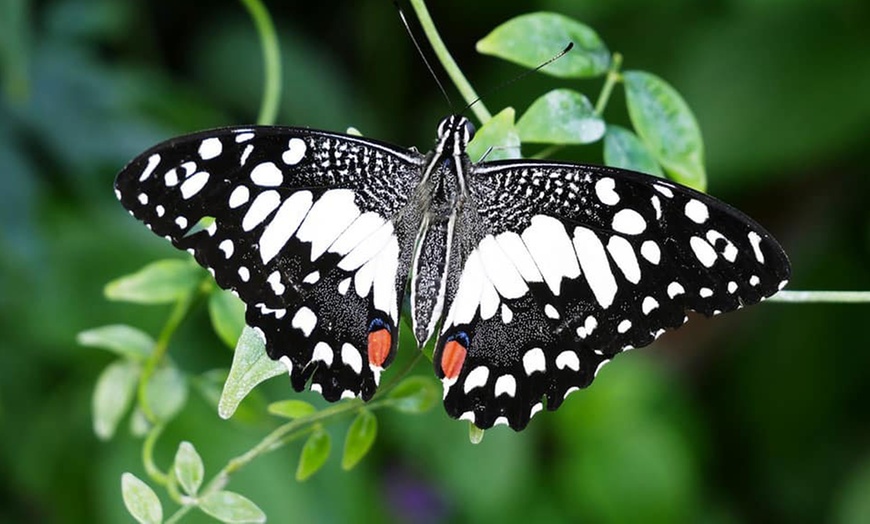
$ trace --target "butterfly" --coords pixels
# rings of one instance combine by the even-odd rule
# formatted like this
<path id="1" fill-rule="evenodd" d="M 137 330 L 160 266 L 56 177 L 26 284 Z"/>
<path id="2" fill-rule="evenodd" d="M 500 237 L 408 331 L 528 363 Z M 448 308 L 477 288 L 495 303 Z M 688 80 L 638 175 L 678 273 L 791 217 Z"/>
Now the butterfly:
<path id="1" fill-rule="evenodd" d="M 757 223 L 734 208 L 707 195 L 660 178 L 603 166 L 529 160 L 471 161 L 465 150 L 475 131 L 466 117 L 451 115 L 439 122 L 434 150 L 426 154 L 367 138 L 303 128 L 266 126 L 220 128 L 167 140 L 135 158 L 116 176 L 116 196 L 135 218 L 209 269 L 218 285 L 237 294 L 246 305 L 246 321 L 263 339 L 269 356 L 286 364 L 294 390 L 318 390 L 326 400 L 374 396 L 381 374 L 395 358 L 404 296 L 410 295 L 410 325 L 419 348 L 435 337 L 434 372 L 442 382 L 446 413 L 484 428 L 502 424 L 521 431 L 541 409 L 556 410 L 569 394 L 590 384 L 602 367 L 621 351 L 650 344 L 666 330 L 684 324 L 689 309 L 710 316 L 759 302 L 785 286 L 791 270 L 787 256 L 775 239 Z"/>

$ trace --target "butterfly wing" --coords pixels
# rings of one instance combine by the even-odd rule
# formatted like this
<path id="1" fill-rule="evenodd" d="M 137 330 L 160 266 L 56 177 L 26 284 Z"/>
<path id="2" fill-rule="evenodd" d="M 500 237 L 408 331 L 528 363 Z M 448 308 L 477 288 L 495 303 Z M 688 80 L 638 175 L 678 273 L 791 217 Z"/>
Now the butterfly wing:
<path id="1" fill-rule="evenodd" d="M 172 139 L 142 154 L 123 169 L 115 181 L 116 195 L 131 214 L 179 248 L 190 251 L 201 265 L 209 269 L 221 287 L 235 291 L 246 305 L 246 322 L 263 334 L 269 356 L 287 364 L 295 390 L 302 390 L 308 381 L 329 400 L 360 395 L 366 400 L 374 394 L 380 371 L 390 363 L 395 352 L 401 303 L 420 217 L 417 207 L 408 204 L 420 179 L 421 155 L 372 140 L 299 128 L 274 127 L 221 128 Z M 198 232 L 194 226 L 205 219 L 213 223 Z"/>
<path id="2" fill-rule="evenodd" d="M 484 428 L 503 423 L 519 431 L 540 408 L 556 409 L 568 394 L 591 383 L 601 366 L 622 350 L 648 345 L 666 329 L 681 326 L 689 309 L 709 316 L 758 302 L 784 286 L 791 272 L 788 260 L 780 245 L 759 225 L 739 211 L 711 197 L 658 178 L 607 167 L 513 161 L 474 165 L 468 179 L 470 201 L 457 219 L 457 237 L 465 241 L 453 250 L 460 254 L 448 292 L 447 312 L 436 348 L 435 368 L 445 385 L 445 406 L 450 416 L 467 419 Z"/>

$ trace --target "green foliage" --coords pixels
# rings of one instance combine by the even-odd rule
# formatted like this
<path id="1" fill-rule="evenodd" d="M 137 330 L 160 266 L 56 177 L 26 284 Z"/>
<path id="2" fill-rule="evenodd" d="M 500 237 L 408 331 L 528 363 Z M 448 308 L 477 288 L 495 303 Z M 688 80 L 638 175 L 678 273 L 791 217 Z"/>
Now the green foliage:
<path id="1" fill-rule="evenodd" d="M 405 379 L 394 388 L 389 394 L 386 401 L 388 405 L 401 412 L 412 414 L 417 414 L 425 412 L 432 408 L 439 398 L 438 386 L 434 378 L 421 376 L 412 376 Z"/>
<path id="2" fill-rule="evenodd" d="M 81 345 L 106 349 L 115 353 L 119 356 L 135 361 L 143 361 L 152 354 L 155 342 L 151 336 L 136 328 L 126 325 L 111 325 L 80 332 L 77 336 L 77 342 Z"/>
<path id="3" fill-rule="evenodd" d="M 133 399 L 141 368 L 137 363 L 126 360 L 119 360 L 106 367 L 97 380 L 92 399 L 93 423 L 95 435 L 104 440 L 111 439 L 121 419 L 129 409 Z"/>
<path id="4" fill-rule="evenodd" d="M 504 109 L 485 123 L 477 132 L 467 147 L 467 151 L 470 158 L 475 161 L 485 157 L 487 161 L 521 158 L 520 145 L 520 138 L 515 123 L 515 110 L 509 107 Z"/>
<path id="5" fill-rule="evenodd" d="M 522 15 L 500 25 L 477 43 L 477 50 L 482 53 L 499 57 L 519 64 L 528 68 L 534 68 L 545 62 L 570 43 L 574 43 L 576 48 L 572 52 L 551 64 L 542 71 L 547 74 L 569 78 L 598 77 L 608 70 L 611 54 L 596 33 L 591 28 L 568 17 L 555 13 L 540 12 Z"/>
<path id="6" fill-rule="evenodd" d="M 275 415 L 290 419 L 304 418 L 313 414 L 316 412 L 316 408 L 307 402 L 295 399 L 289 399 L 272 403 L 268 407 L 268 412 Z"/>
<path id="7" fill-rule="evenodd" d="M 163 511 L 160 501 L 154 491 L 145 483 L 130 473 L 124 473 L 121 478 L 121 487 L 123 499 L 129 513 L 141 524 L 159 524 L 163 522 Z"/>
<path id="8" fill-rule="evenodd" d="M 229 523 L 259 523 L 266 522 L 266 516 L 260 508 L 250 500 L 239 494 L 228 491 L 218 491 L 206 495 L 200 502 L 200 508 L 207 514 L 222 522 Z"/>
<path id="9" fill-rule="evenodd" d="M 604 140 L 604 148 L 603 152 L 605 163 L 610 166 L 636 171 L 660 177 L 665 177 L 661 168 L 649 150 L 634 133 L 624 128 L 614 125 L 608 125 Z"/>
<path id="10" fill-rule="evenodd" d="M 179 484 L 186 494 L 195 497 L 203 481 L 204 475 L 204 465 L 193 444 L 185 441 L 180 443 L 179 447 L 176 453 L 173 466 L 174 473 Z"/>
<path id="11" fill-rule="evenodd" d="M 306 441 L 303 447 L 295 476 L 297 481 L 303 481 L 307 479 L 322 468 L 329 456 L 331 448 L 331 438 L 329 434 L 321 428 L 317 427 Z"/>
<path id="12" fill-rule="evenodd" d="M 706 176 L 703 163 L 703 144 L 699 127 L 689 107 L 675 89 L 658 77 L 649 73 L 638 71 L 626 71 L 624 75 L 628 108 L 632 123 L 641 138 L 670 176 L 679 183 L 701 190 L 706 189 Z"/>
<path id="13" fill-rule="evenodd" d="M 366 409 L 361 409 L 349 428 L 346 436 L 342 460 L 342 469 L 349 470 L 353 468 L 369 451 L 374 443 L 377 433 L 377 419 L 373 413 Z"/>
<path id="14" fill-rule="evenodd" d="M 106 285 L 105 290 L 106 297 L 112 300 L 123 301 L 144 304 L 163 304 L 172 303 L 189 294 L 195 289 L 203 272 L 201 268 L 188 260 L 169 259 L 151 263 L 136 273 L 119 278 Z"/>
<path id="15" fill-rule="evenodd" d="M 229 291 L 216 289 L 209 295 L 208 304 L 208 309 L 213 328 L 220 338 L 230 347 L 235 347 L 245 326 L 244 319 L 245 308 L 243 302 Z"/>
<path id="16" fill-rule="evenodd" d="M 265 341 L 255 330 L 249 327 L 245 327 L 238 341 L 230 370 L 219 402 L 219 413 L 222 418 L 228 418 L 232 416 L 240 403 L 256 386 L 264 381 L 287 371 L 282 363 L 271 360 L 265 352 Z"/>
<path id="17" fill-rule="evenodd" d="M 570 144 L 586 144 L 596 142 L 605 134 L 605 123 L 596 113 L 592 104 L 585 95 L 568 89 L 556 89 L 538 98 L 523 115 L 517 124 L 517 129 L 522 140 L 531 143 L 546 143 L 563 145 Z"/>

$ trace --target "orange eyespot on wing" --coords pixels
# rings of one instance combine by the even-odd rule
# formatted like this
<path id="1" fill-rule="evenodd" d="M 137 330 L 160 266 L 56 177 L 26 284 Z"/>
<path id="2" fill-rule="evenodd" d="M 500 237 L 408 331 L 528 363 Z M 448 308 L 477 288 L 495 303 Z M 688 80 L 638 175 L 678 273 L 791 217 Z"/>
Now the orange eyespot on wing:
<path id="1" fill-rule="evenodd" d="M 390 332 L 385 328 L 368 333 L 368 358 L 371 365 L 379 367 L 383 367 L 383 365 L 389 355 L 392 341 Z"/>
<path id="2" fill-rule="evenodd" d="M 450 340 L 444 347 L 441 357 L 441 369 L 446 379 L 454 379 L 459 375 L 465 360 L 467 352 L 466 348 L 458 340 Z"/>

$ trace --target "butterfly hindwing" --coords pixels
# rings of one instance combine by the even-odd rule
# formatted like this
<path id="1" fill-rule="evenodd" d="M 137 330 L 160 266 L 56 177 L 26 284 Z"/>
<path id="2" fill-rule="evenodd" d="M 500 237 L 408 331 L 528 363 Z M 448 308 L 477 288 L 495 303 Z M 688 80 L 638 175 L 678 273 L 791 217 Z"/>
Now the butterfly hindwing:
<path id="1" fill-rule="evenodd" d="M 655 177 L 611 168 L 569 164 L 508 161 L 474 165 L 468 179 L 470 202 L 457 220 L 457 237 L 466 240 L 453 251 L 461 254 L 448 289 L 447 312 L 436 348 L 435 368 L 445 384 L 445 407 L 452 416 L 472 420 L 479 428 L 504 423 L 519 431 L 541 408 L 556 409 L 571 391 L 590 385 L 601 366 L 622 350 L 649 344 L 666 329 L 681 326 L 689 309 L 709 316 L 758 302 L 780 290 L 789 276 L 789 263 L 782 249 L 762 227 L 737 210 L 709 196 Z"/>
<path id="2" fill-rule="evenodd" d="M 399 312 L 421 214 L 407 202 L 419 182 L 421 155 L 371 140 L 307 129 L 279 127 L 248 127 L 211 130 L 174 139 L 156 146 L 132 161 L 117 177 L 115 185 L 119 199 L 129 211 L 159 235 L 168 238 L 176 247 L 190 251 L 199 263 L 211 270 L 220 286 L 234 291 L 246 303 L 246 322 L 261 331 L 270 357 L 287 363 L 294 388 L 300 390 L 309 382 L 330 401 L 347 396 L 372 397 L 381 370 L 393 360 L 398 336 Z"/>

